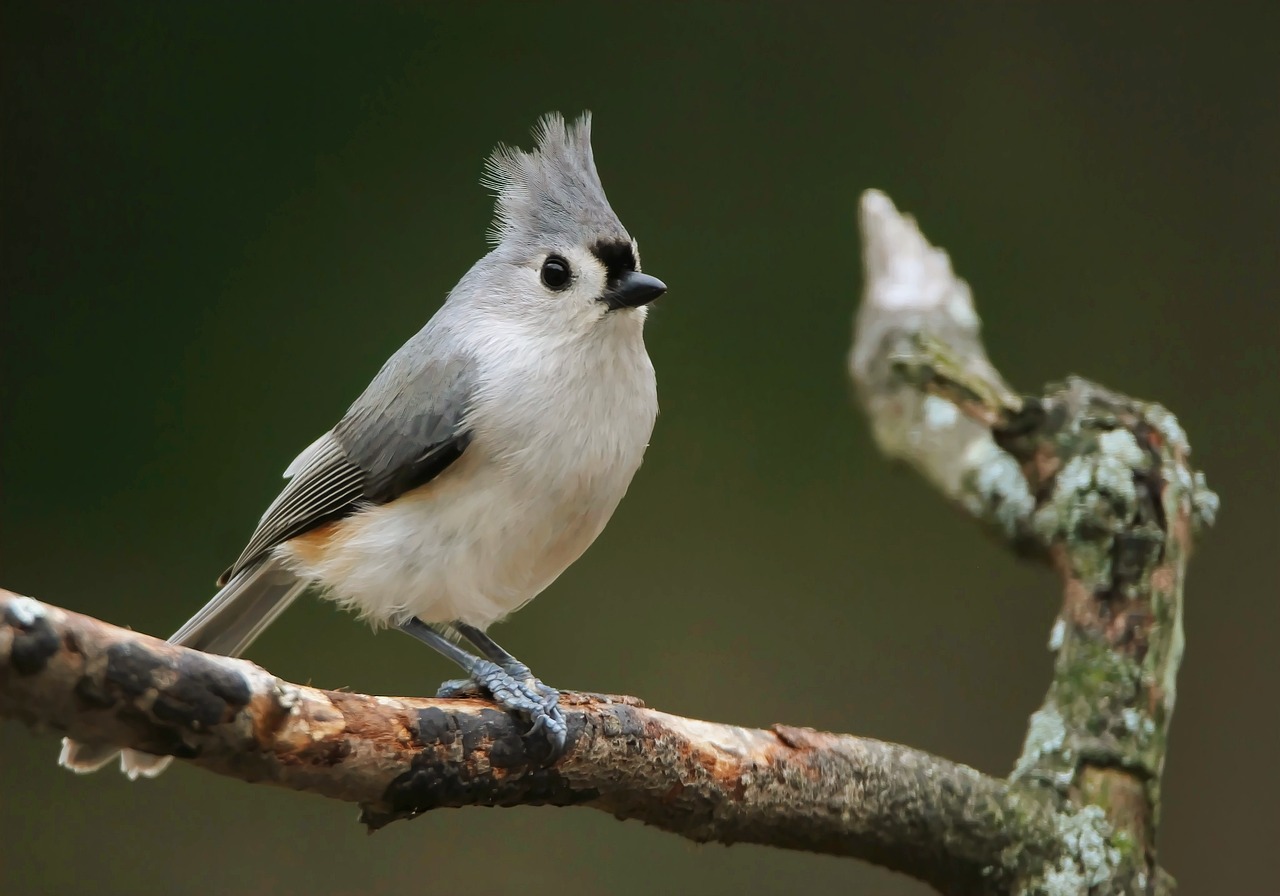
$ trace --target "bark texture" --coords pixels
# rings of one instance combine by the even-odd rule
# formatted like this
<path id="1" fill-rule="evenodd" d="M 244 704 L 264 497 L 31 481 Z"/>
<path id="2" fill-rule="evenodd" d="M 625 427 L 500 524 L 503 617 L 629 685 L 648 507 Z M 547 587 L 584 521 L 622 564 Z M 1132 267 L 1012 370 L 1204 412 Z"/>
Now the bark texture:
<path id="1" fill-rule="evenodd" d="M 1016 789 L 1045 791 L 1101 823 L 1085 836 L 1064 835 L 1078 843 L 1074 860 L 1047 867 L 1021 885 L 1028 891 L 1052 893 L 1149 893 L 1171 891 L 1173 882 L 1158 866 L 1156 848 L 1161 779 L 1184 639 L 1181 608 L 1193 530 L 1213 522 L 1219 501 L 1189 464 L 1190 446 L 1174 415 L 1157 404 L 1130 398 L 1075 376 L 1035 397 L 1018 395 L 1005 383 L 986 355 L 970 290 L 953 272 L 946 253 L 928 243 L 912 219 L 900 213 L 885 195 L 870 190 L 861 205 L 866 287 L 850 359 L 852 375 L 883 451 L 909 464 L 1018 553 L 1050 563 L 1063 580 L 1062 608 L 1049 638 L 1057 660 L 1045 704 L 1032 717 L 1024 747 L 1009 781 Z"/>
<path id="2" fill-rule="evenodd" d="M 565 699 L 570 731 L 567 754 L 550 767 L 542 763 L 540 738 L 525 740 L 517 722 L 484 701 L 375 697 L 285 683 L 250 662 L 200 653 L 0 590 L 0 714 L 85 741 L 99 741 L 183 758 L 211 771 L 250 782 L 263 782 L 359 804 L 370 830 L 444 806 L 587 805 L 700 841 L 749 842 L 867 859 L 916 875 L 955 892 L 985 891 L 992 858 L 1010 850 L 1047 860 L 1056 848 L 1057 811 L 1048 799 L 1022 796 L 1004 783 L 957 764 L 903 746 L 785 726 L 756 730 L 681 718 L 643 707 L 632 699 L 570 694 Z"/>
<path id="3" fill-rule="evenodd" d="M 1017 554 L 1053 565 L 1063 580 L 1063 604 L 1049 641 L 1057 659 L 1045 704 L 1033 715 L 1021 756 L 1007 781 L 904 746 L 786 726 L 755 730 L 683 718 L 648 709 L 633 698 L 567 694 L 568 750 L 551 765 L 510 717 L 482 701 L 379 697 L 315 689 L 282 681 L 251 663 L 196 652 L 0 590 L 0 715 L 73 737 L 182 758 L 216 773 L 358 803 L 370 830 L 441 807 L 539 805 L 592 807 L 700 841 L 747 842 L 865 859 L 927 881 L 942 893 L 1065 896 L 1169 893 L 1173 883 L 1156 862 L 1161 779 L 1183 645 L 1182 604 L 1192 533 L 1216 514 L 1217 500 L 1190 465 L 1188 441 L 1171 412 L 1074 377 L 1031 398 L 1011 390 L 986 356 L 970 291 L 948 261 L 886 197 L 872 190 L 861 203 L 866 286 L 849 363 L 853 379 L 883 451 L 910 465 Z"/>

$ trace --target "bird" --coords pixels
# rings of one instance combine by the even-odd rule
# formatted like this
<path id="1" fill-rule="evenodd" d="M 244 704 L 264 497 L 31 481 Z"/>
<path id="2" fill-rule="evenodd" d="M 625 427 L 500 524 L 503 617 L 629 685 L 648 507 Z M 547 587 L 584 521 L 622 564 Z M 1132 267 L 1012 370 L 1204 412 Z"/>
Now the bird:
<path id="1" fill-rule="evenodd" d="M 218 579 L 219 591 L 168 641 L 225 657 L 239 655 L 309 587 L 377 627 L 396 627 L 460 665 L 466 677 L 441 684 L 438 697 L 486 694 L 544 741 L 549 760 L 564 752 L 568 728 L 557 690 L 544 684 L 485 631 L 545 590 L 596 540 L 625 494 L 645 454 L 658 412 L 655 372 L 642 336 L 650 302 L 667 292 L 664 282 L 641 271 L 639 248 L 609 204 L 594 163 L 589 111 L 571 122 L 554 112 L 538 120 L 531 151 L 499 145 L 487 160 L 481 183 L 495 194 L 489 251 L 459 280 L 437 312 L 384 365 L 335 426 L 302 451 L 285 470 L 286 485 L 264 513 L 239 557 Z M 77 773 L 95 772 L 121 753 L 121 770 L 132 779 L 160 774 L 172 758 L 64 738 L 59 763 Z"/>

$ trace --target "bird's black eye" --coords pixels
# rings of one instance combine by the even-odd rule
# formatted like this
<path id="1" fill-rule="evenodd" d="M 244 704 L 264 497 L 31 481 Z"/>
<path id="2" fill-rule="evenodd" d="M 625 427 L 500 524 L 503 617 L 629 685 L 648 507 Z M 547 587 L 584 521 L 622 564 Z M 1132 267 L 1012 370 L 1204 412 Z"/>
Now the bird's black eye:
<path id="1" fill-rule="evenodd" d="M 569 285 L 571 278 L 571 271 L 568 261 L 558 255 L 549 255 L 541 267 L 541 280 L 549 288 L 556 291 L 561 291 Z"/>

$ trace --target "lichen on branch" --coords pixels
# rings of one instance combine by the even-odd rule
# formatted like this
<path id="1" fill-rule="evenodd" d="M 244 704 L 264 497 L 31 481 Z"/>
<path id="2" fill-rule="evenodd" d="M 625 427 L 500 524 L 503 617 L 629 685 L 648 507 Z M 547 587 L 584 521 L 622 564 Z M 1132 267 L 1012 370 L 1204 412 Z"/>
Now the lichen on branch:
<path id="1" fill-rule="evenodd" d="M 1147 891 L 1147 883 L 1168 884 L 1156 862 L 1155 838 L 1160 808 L 1160 784 L 1184 641 L 1182 603 L 1192 531 L 1216 516 L 1217 499 L 1189 463 L 1190 445 L 1173 415 L 1159 405 L 1130 398 L 1075 376 L 1035 397 L 1016 395 L 991 365 L 978 338 L 979 322 L 968 286 L 955 275 L 944 252 L 928 244 L 913 220 L 897 211 L 887 197 L 873 191 L 863 197 L 861 215 L 867 283 L 851 356 L 851 372 L 882 449 L 916 468 L 954 501 L 1020 553 L 1047 561 L 1063 581 L 1063 603 L 1049 643 L 1056 654 L 1054 676 L 1043 706 L 1032 715 L 1024 747 L 1010 780 L 1015 787 L 1044 788 L 1078 811 L 1072 818 L 1094 817 L 1108 828 L 1074 837 L 1075 861 L 1047 869 L 1027 890 L 1057 893 Z"/>

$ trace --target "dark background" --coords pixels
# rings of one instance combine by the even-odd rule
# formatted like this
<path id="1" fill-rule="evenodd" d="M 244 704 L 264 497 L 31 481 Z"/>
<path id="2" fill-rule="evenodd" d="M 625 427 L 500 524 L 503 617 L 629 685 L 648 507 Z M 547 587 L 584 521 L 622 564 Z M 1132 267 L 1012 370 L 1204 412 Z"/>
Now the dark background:
<path id="1" fill-rule="evenodd" d="M 1023 389 L 1075 372 L 1172 407 L 1186 427 L 1224 512 L 1194 560 L 1186 615 L 1189 639 L 1165 784 L 1163 858 L 1189 893 L 1260 893 L 1274 886 L 1278 737 L 1276 453 L 1280 259 L 1280 21 L 1274 3 L 1197 13 L 1163 5 L 957 6 L 316 4 L 5 4 L 3 16 L 3 297 L 0 585 L 163 636 L 209 597 L 214 576 L 236 555 L 291 457 L 338 417 L 391 351 L 422 324 L 484 247 L 490 203 L 476 182 L 493 143 L 521 142 L 541 112 L 594 110 L 596 159 L 615 209 L 642 245 L 646 268 L 671 284 L 647 329 L 664 408 L 645 464 L 612 524 L 589 554 L 497 634 L 549 682 L 639 696 L 663 710 L 750 725 L 784 721 L 908 742 L 1001 775 L 1009 770 L 1051 672 L 1045 641 L 1058 602 L 1051 574 L 1014 561 L 916 479 L 879 458 L 847 389 L 844 362 L 861 275 L 854 206 L 862 189 L 878 186 L 919 219 L 974 287 L 994 361 Z M 523 892 L 923 893 L 921 885 L 853 862 L 750 847 L 700 846 L 589 810 L 442 811 L 365 838 L 350 806 L 218 778 L 180 765 L 156 781 L 130 784 L 114 773 L 79 780 L 54 767 L 58 738 L 0 726 L 0 891 L 9 894 Z M 424 694 L 455 670 L 403 636 L 370 633 L 326 604 L 305 600 L 252 649 L 251 657 L 286 678 L 370 692 Z"/>

